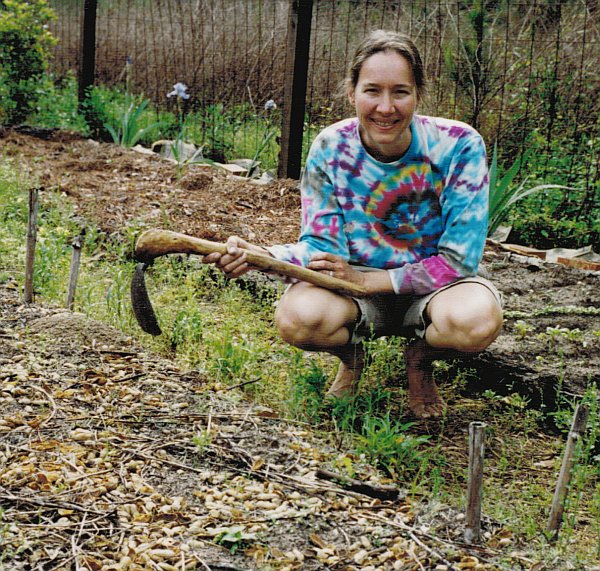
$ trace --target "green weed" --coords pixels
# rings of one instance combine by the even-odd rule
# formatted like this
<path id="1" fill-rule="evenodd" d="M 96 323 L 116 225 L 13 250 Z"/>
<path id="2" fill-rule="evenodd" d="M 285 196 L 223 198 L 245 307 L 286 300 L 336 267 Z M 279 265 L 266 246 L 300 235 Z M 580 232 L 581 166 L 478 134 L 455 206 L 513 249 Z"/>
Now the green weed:
<path id="1" fill-rule="evenodd" d="M 295 352 L 290 365 L 291 389 L 287 407 L 293 417 L 308 422 L 317 423 L 321 421 L 323 410 L 323 398 L 328 376 L 321 366 L 314 360 L 310 360 L 307 365 L 301 352 Z"/>
<path id="2" fill-rule="evenodd" d="M 429 436 L 416 436 L 409 433 L 409 429 L 414 426 L 414 423 L 402 423 L 391 419 L 389 413 L 381 417 L 375 417 L 367 414 L 364 418 L 361 430 L 357 438 L 356 449 L 357 453 L 362 454 L 376 466 L 380 466 L 393 477 L 397 478 L 409 471 L 414 470 L 424 458 L 422 447 L 429 440 Z"/>

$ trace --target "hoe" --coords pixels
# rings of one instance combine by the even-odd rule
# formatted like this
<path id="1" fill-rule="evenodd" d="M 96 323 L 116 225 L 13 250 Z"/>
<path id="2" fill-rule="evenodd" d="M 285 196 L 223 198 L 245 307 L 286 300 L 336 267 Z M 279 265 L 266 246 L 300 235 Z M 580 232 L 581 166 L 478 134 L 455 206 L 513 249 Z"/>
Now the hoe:
<path id="1" fill-rule="evenodd" d="M 165 230 L 152 229 L 146 231 L 139 236 L 135 248 L 135 258 L 138 262 L 131 281 L 131 297 L 134 314 L 142 330 L 152 335 L 161 335 L 161 330 L 147 291 L 144 271 L 152 262 L 155 258 L 169 254 L 190 254 L 205 255 L 216 252 L 224 254 L 228 251 L 224 243 L 213 242 L 183 234 Z M 365 291 L 361 286 L 312 270 L 275 259 L 270 256 L 247 252 L 247 259 L 249 263 L 262 271 L 274 273 L 303 281 L 344 294 L 358 297 L 365 296 Z"/>

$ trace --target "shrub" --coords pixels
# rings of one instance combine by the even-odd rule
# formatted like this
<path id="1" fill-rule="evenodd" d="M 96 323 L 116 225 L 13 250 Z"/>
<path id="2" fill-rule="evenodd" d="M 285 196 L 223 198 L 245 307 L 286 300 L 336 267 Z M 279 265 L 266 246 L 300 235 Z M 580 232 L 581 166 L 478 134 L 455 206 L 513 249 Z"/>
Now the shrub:
<path id="1" fill-rule="evenodd" d="M 56 17 L 54 12 L 48 5 L 47 0 L 4 0 L 0 7 L 0 124 L 14 124 L 23 122 L 35 107 L 39 93 L 35 86 L 46 70 L 49 56 L 49 50 L 55 41 L 53 37 L 46 28 L 48 22 Z"/>

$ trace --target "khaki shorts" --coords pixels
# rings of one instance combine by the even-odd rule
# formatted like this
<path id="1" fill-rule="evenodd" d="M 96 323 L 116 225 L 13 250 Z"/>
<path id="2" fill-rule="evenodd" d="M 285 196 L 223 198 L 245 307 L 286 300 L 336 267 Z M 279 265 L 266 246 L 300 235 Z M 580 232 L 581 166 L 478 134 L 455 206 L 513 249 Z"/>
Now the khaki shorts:
<path id="1" fill-rule="evenodd" d="M 496 287 L 486 278 L 477 276 L 460 279 L 423 296 L 388 294 L 373 296 L 366 298 L 353 298 L 359 308 L 361 315 L 355 326 L 350 343 L 359 343 L 365 339 L 395 335 L 410 338 L 416 336 L 423 338 L 428 324 L 426 316 L 426 308 L 431 299 L 441 292 L 462 283 L 479 283 L 487 288 L 493 293 L 499 304 L 502 308 L 502 297 Z"/>

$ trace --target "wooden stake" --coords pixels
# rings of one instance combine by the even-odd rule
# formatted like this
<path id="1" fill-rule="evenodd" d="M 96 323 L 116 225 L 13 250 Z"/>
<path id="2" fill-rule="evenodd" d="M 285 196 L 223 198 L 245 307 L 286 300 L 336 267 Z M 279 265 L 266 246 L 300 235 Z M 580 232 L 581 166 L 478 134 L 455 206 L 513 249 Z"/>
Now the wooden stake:
<path id="1" fill-rule="evenodd" d="M 574 456 L 576 448 L 577 442 L 585 432 L 589 413 L 589 409 L 588 405 L 578 405 L 575 411 L 570 431 L 568 435 L 561 467 L 557 484 L 555 490 L 547 527 L 548 532 L 552 534 L 552 541 L 557 539 L 563 516 L 565 499 L 567 494 L 567 489 L 571 480 L 573 467 L 575 462 Z"/>
<path id="2" fill-rule="evenodd" d="M 480 541 L 481 514 L 481 503 L 483 472 L 484 446 L 484 431 L 487 425 L 482 422 L 472 422 L 469 426 L 469 461 L 468 472 L 467 495 L 466 518 L 464 536 L 465 543 L 476 543 Z"/>
<path id="3" fill-rule="evenodd" d="M 29 189 L 29 209 L 27 235 L 25 269 L 25 278 L 23 299 L 25 303 L 32 303 L 33 299 L 33 279 L 36 241 L 37 237 L 37 218 L 39 191 L 38 187 Z"/>
<path id="4" fill-rule="evenodd" d="M 73 311 L 75 294 L 79 271 L 83 235 L 79 235 L 73 240 L 72 245 L 73 249 L 70 268 L 69 281 L 66 302 L 66 307 L 71 311 Z"/>

